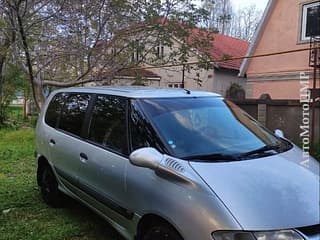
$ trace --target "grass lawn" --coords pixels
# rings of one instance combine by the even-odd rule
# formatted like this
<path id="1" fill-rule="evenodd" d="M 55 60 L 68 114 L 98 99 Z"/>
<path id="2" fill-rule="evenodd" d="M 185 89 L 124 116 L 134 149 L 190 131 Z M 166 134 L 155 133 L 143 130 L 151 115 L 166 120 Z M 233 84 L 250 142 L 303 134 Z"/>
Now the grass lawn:
<path id="1" fill-rule="evenodd" d="M 122 240 L 121 236 L 107 223 L 91 211 L 77 203 L 73 202 L 69 207 L 62 209 L 53 209 L 44 204 L 40 196 L 36 181 L 36 163 L 33 156 L 34 148 L 34 130 L 31 128 L 21 128 L 17 130 L 0 129 L 0 240 L 13 240 L 22 239 L 26 240 L 51 239 L 65 239 L 76 240 L 85 239 Z"/>

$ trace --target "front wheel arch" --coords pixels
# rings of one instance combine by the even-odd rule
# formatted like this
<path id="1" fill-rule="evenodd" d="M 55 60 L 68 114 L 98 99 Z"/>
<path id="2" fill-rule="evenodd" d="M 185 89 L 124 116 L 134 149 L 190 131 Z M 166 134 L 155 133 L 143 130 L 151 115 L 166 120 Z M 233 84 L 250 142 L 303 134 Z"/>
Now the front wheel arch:
<path id="1" fill-rule="evenodd" d="M 181 240 L 183 240 L 183 238 L 182 236 L 173 224 L 172 224 L 164 218 L 158 215 L 154 214 L 145 214 L 140 220 L 137 227 L 137 234 L 135 239 L 138 240 L 142 240 L 142 238 L 147 231 L 150 228 L 159 224 L 164 224 L 170 226 L 179 236 Z"/>

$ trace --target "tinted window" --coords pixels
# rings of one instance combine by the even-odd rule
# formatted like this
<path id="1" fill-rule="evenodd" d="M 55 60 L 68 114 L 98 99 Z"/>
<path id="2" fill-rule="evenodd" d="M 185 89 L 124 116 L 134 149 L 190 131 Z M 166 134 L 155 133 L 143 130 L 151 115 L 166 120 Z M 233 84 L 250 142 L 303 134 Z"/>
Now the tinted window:
<path id="1" fill-rule="evenodd" d="M 136 101 L 133 100 L 131 104 L 130 121 L 131 137 L 131 141 L 132 151 L 133 151 L 140 148 L 147 147 L 153 147 L 157 149 L 162 152 L 166 152 L 164 148 L 150 124 L 144 116 L 139 107 Z"/>
<path id="2" fill-rule="evenodd" d="M 54 96 L 49 105 L 45 116 L 45 121 L 48 125 L 52 127 L 56 127 L 57 121 L 66 98 L 67 98 L 67 95 L 64 93 L 60 93 L 55 96 Z"/>
<path id="3" fill-rule="evenodd" d="M 127 151 L 126 111 L 126 100 L 115 96 L 100 95 L 98 96 L 94 106 L 92 116 L 89 133 L 89 140 L 121 153 L 125 154 L 129 151 Z"/>
<path id="4" fill-rule="evenodd" d="M 63 108 L 61 115 L 60 121 L 59 128 L 70 133 L 80 136 L 81 132 L 82 125 L 85 115 L 86 110 L 90 99 L 90 95 L 88 94 L 72 94 L 67 100 Z"/>
<path id="5" fill-rule="evenodd" d="M 308 8 L 307 11 L 307 16 L 306 31 L 306 35 L 307 37 L 316 36 L 320 36 L 320 23 L 319 25 L 320 19 L 320 3 L 319 5 L 315 5 Z"/>

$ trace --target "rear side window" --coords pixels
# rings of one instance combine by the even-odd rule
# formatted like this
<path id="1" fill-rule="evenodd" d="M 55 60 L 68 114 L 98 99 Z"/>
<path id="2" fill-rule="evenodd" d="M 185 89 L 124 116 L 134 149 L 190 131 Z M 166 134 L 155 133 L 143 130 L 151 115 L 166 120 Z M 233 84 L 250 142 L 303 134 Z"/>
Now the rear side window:
<path id="1" fill-rule="evenodd" d="M 47 109 L 45 117 L 45 122 L 50 126 L 54 128 L 56 127 L 58 118 L 60 114 L 65 101 L 67 97 L 67 94 L 65 93 L 59 93 L 53 97 Z"/>
<path id="2" fill-rule="evenodd" d="M 78 136 L 80 136 L 81 132 L 82 125 L 84 120 L 86 111 L 91 97 L 89 94 L 82 94 L 78 93 L 80 94 L 71 94 L 66 101 L 66 102 L 61 113 L 59 128 L 60 129 Z"/>
<path id="3" fill-rule="evenodd" d="M 108 148 L 122 154 L 127 154 L 128 150 L 127 144 L 126 109 L 126 99 L 120 97 L 104 95 L 98 95 L 93 109 L 88 139 L 98 144 Z"/>

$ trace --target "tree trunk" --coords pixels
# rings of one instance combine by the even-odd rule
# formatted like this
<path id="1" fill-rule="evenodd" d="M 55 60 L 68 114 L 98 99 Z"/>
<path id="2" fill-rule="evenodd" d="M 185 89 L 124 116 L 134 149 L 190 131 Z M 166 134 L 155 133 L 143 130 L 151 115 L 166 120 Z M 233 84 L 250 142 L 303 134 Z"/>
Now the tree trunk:
<path id="1" fill-rule="evenodd" d="M 26 99 L 27 101 L 26 96 L 26 92 L 27 91 L 23 90 L 23 118 L 26 119 L 27 118 L 26 105 Z"/>
<path id="2" fill-rule="evenodd" d="M 21 2 L 16 7 L 16 12 L 18 23 L 18 28 L 22 41 L 22 43 L 26 59 L 26 65 L 28 69 L 28 73 L 31 86 L 32 94 L 33 99 L 36 107 L 37 107 L 38 110 L 40 110 L 40 107 L 37 101 L 35 88 L 34 83 L 34 76 L 30 53 L 29 50 L 28 41 L 27 43 L 27 38 L 23 24 L 22 19 L 20 15 L 19 10 Z"/>
<path id="3" fill-rule="evenodd" d="M 38 75 L 34 77 L 34 81 L 33 82 L 35 90 L 35 92 L 37 96 L 37 104 L 39 107 L 38 111 L 39 109 L 40 111 L 45 102 L 46 98 L 46 97 L 43 90 L 43 85 L 41 80 L 39 76 Z"/>

